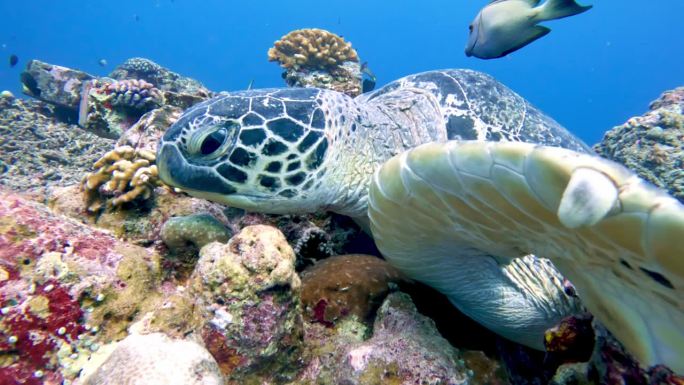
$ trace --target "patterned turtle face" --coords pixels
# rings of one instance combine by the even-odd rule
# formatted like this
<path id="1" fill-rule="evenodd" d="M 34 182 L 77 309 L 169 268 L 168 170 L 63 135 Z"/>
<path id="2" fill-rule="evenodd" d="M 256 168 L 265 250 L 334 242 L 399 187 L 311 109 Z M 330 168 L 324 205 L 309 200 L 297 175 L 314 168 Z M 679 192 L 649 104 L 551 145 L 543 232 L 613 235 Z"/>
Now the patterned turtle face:
<path id="1" fill-rule="evenodd" d="M 166 183 L 180 188 L 194 195 L 236 207 L 269 212 L 290 212 L 297 209 L 297 204 L 307 198 L 310 190 L 318 186 L 325 170 L 323 166 L 329 146 L 325 133 L 326 121 L 326 112 L 321 104 L 321 94 L 325 92 L 317 89 L 268 89 L 242 91 L 219 96 L 189 109 L 165 134 L 159 145 L 157 163 L 162 180 Z"/>

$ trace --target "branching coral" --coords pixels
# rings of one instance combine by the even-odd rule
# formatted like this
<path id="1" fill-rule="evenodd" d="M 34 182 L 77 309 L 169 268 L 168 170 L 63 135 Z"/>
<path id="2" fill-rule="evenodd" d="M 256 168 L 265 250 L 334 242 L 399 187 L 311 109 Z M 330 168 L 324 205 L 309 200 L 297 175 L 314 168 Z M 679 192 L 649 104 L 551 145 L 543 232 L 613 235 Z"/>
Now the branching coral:
<path id="1" fill-rule="evenodd" d="M 124 203 L 130 202 L 138 198 L 145 200 L 150 198 L 155 187 L 163 185 L 158 176 L 157 166 L 153 164 L 155 160 L 155 154 L 146 150 L 136 150 L 129 146 L 122 146 L 108 152 L 92 166 L 98 171 L 90 173 L 84 178 L 82 183 L 85 195 L 86 206 L 89 212 L 96 212 L 103 208 L 103 203 L 108 210 L 120 206 Z"/>
<path id="2" fill-rule="evenodd" d="M 348 61 L 355 62 L 359 61 L 358 55 L 349 42 L 345 42 L 343 38 L 331 32 L 320 29 L 301 29 L 290 32 L 274 43 L 274 47 L 268 50 L 269 61 L 278 61 L 283 68 L 299 70 L 301 68 L 328 70 L 336 68 Z"/>

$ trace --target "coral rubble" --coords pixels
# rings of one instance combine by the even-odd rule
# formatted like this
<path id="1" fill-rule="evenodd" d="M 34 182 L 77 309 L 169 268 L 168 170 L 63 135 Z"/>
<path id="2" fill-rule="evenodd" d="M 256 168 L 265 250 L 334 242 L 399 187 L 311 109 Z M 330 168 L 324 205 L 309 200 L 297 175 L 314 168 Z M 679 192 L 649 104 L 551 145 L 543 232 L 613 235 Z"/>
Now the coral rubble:
<path id="1" fill-rule="evenodd" d="M 85 171 L 113 145 L 113 141 L 85 132 L 75 125 L 59 122 L 55 107 L 42 102 L 15 98 L 0 98 L 0 185 L 18 192 L 29 194 L 35 194 L 37 199 L 42 200 L 54 189 L 77 183 Z"/>
<path id="2" fill-rule="evenodd" d="M 358 56 L 351 44 L 338 35 L 322 29 L 301 29 L 290 32 L 274 43 L 273 47 L 268 50 L 268 61 L 277 61 L 285 70 L 283 77 L 289 86 L 329 88 L 354 96 L 361 94 L 362 88 L 362 74 Z"/>

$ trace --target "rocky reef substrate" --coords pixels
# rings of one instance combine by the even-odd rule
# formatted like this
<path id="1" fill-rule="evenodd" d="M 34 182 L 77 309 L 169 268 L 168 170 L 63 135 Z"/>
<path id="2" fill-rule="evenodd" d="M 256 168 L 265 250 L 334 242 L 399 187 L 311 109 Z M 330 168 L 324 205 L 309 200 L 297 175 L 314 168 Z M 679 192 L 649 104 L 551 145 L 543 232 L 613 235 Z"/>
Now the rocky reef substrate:
<path id="1" fill-rule="evenodd" d="M 0 383 L 5 384 L 399 384 L 673 384 L 680 380 L 665 368 L 642 369 L 588 313 L 567 319 L 547 334 L 547 353 L 535 352 L 499 338 L 463 317 L 439 293 L 407 280 L 381 259 L 365 234 L 347 218 L 327 214 L 278 216 L 248 213 L 192 197 L 154 181 L 154 155 L 159 137 L 185 108 L 214 94 L 196 81 L 184 77 L 146 59 L 134 58 L 122 64 L 107 78 L 99 78 L 71 69 L 32 60 L 23 78 L 27 93 L 41 101 L 22 100 L 4 94 L 0 99 Z M 680 184 L 684 88 L 665 93 L 646 114 L 610 131 L 595 150 L 636 170 L 643 176 L 682 199 Z"/>

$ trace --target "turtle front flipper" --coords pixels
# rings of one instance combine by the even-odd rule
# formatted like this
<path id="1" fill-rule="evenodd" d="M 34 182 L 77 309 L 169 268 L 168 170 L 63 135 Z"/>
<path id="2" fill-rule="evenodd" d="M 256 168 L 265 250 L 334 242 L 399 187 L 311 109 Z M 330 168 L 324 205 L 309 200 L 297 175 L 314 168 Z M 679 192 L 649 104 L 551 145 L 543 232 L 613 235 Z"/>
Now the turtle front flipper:
<path id="1" fill-rule="evenodd" d="M 563 149 L 516 142 L 453 142 L 426 144 L 392 158 L 374 175 L 369 194 L 369 215 L 376 244 L 388 260 L 412 276 L 443 291 L 458 305 L 460 299 L 449 293 L 464 284 L 463 280 L 478 280 L 478 275 L 463 275 L 458 271 L 459 265 L 447 259 L 479 258 L 490 255 L 503 259 L 532 254 L 548 258 L 575 286 L 586 307 L 645 365 L 665 364 L 677 372 L 684 373 L 684 206 L 664 192 L 646 183 L 629 170 L 611 161 Z M 501 309 L 491 308 L 492 315 Z"/>

